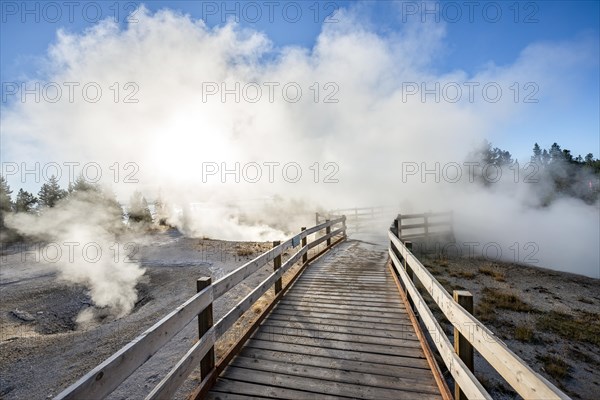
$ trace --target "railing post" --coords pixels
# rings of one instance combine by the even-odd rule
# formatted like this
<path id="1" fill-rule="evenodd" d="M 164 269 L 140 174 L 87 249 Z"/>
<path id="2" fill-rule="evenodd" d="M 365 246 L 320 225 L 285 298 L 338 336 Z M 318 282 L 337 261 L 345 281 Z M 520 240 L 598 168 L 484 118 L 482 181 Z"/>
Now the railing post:
<path id="1" fill-rule="evenodd" d="M 275 281 L 274 287 L 275 295 L 277 295 L 282 289 L 282 278 L 280 278 Z M 281 254 L 277 256 L 276 256 L 273 261 L 274 265 L 274 271 L 276 271 L 281 267 L 281 263 L 282 259 Z M 280 241 L 273 241 L 273 248 L 279 245 L 280 245 Z"/>
<path id="2" fill-rule="evenodd" d="M 199 338 L 202 338 L 205 333 L 213 326 L 213 306 L 212 303 L 204 309 L 198 316 L 198 320 Z M 205 378 L 215 366 L 215 362 L 214 345 L 207 353 L 200 363 L 201 371 L 201 379 Z M 211 277 L 203 277 L 197 280 L 197 292 L 199 292 L 211 285 L 212 281 Z"/>
<path id="3" fill-rule="evenodd" d="M 308 251 L 307 251 L 303 254 L 302 259 L 303 264 L 307 262 L 308 258 Z M 307 244 L 307 237 L 305 236 L 302 240 L 302 247 L 305 247 Z M 303 227 L 302 226 L 301 231 L 305 231 L 307 227 Z"/>
<path id="4" fill-rule="evenodd" d="M 346 217 L 347 216 L 343 215 L 342 225 L 343 231 L 343 240 L 346 240 L 347 238 L 347 232 Z"/>
<path id="5" fill-rule="evenodd" d="M 316 224 L 314 225 L 319 225 L 319 214 L 317 211 L 315 214 L 315 220 Z"/>
<path id="6" fill-rule="evenodd" d="M 326 227 L 326 235 L 329 235 L 331 232 L 331 227 L 330 225 Z M 331 238 L 328 238 L 326 241 L 327 246 L 328 248 L 331 244 Z M 328 223 L 331 221 L 328 219 L 327 218 L 326 223 Z"/>
<path id="7" fill-rule="evenodd" d="M 398 214 L 397 217 L 397 233 L 398 239 L 402 240 L 402 235 L 401 233 L 402 227 L 401 218 L 402 220 L 401 214 Z"/>
<path id="8" fill-rule="evenodd" d="M 474 371 L 474 356 L 473 347 L 469 341 L 461 334 L 455 326 L 454 331 L 454 349 L 459 358 L 464 362 L 468 369 L 472 372 Z M 473 296 L 469 291 L 459 290 L 454 290 L 453 295 L 454 301 L 460 305 L 468 312 L 472 314 L 473 312 Z M 455 382 L 455 400 L 467 400 L 467 398 L 458 385 Z"/>
<path id="9" fill-rule="evenodd" d="M 414 275 L 412 269 L 408 264 L 407 262 L 407 258 L 404 254 L 403 257 L 403 265 L 406 272 L 410 280 L 410 281 L 414 283 Z M 408 290 L 405 289 L 406 294 L 408 298 L 411 308 L 415 311 L 414 303 L 413 301 L 408 294 Z M 407 250 L 412 252 L 412 242 L 408 241 L 405 241 L 404 244 Z"/>

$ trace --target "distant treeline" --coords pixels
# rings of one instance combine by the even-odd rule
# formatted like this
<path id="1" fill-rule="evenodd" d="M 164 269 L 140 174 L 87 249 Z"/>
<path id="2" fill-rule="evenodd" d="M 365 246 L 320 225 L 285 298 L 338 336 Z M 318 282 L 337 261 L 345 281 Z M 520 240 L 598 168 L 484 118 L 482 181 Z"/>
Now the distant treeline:
<path id="1" fill-rule="evenodd" d="M 527 163 L 518 166 L 523 169 L 521 175 L 525 182 L 534 185 L 535 191 L 539 197 L 539 205 L 544 206 L 551 204 L 556 198 L 566 196 L 580 199 L 589 204 L 597 203 L 600 193 L 600 159 L 594 158 L 594 154 L 588 153 L 584 158 L 580 155 L 574 157 L 570 150 L 561 148 L 559 144 L 555 142 L 547 149 L 542 149 L 537 142 L 533 147 L 533 153 Z M 500 168 L 513 166 L 515 162 L 510 152 L 499 148 L 486 141 L 483 146 L 472 155 L 484 164 L 492 164 Z M 486 185 L 491 184 L 489 180 L 482 180 Z"/>
<path id="2" fill-rule="evenodd" d="M 0 175 L 0 226 L 2 230 L 0 241 L 10 242 L 21 238 L 17 231 L 6 226 L 5 222 L 6 216 L 10 213 L 26 213 L 39 214 L 48 209 L 63 207 L 68 207 L 68 202 L 72 200 L 82 201 L 96 206 L 100 205 L 104 210 L 108 210 L 114 221 L 122 222 L 124 218 L 128 220 L 130 225 L 148 225 L 154 222 L 146 199 L 138 190 L 132 194 L 126 213 L 118 202 L 114 193 L 102 186 L 87 182 L 83 176 L 78 177 L 74 182 L 70 182 L 67 189 L 61 188 L 55 176 L 50 177 L 47 183 L 42 184 L 37 196 L 20 188 L 13 202 L 12 197 L 12 191 L 6 179 Z M 161 211 L 163 207 L 158 200 L 155 204 L 156 211 Z"/>

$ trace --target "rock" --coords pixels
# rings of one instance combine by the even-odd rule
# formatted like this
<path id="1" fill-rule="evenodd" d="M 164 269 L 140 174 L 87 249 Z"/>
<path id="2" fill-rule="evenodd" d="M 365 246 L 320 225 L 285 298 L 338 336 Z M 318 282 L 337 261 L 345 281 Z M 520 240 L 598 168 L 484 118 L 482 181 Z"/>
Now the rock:
<path id="1" fill-rule="evenodd" d="M 32 315 L 25 311 L 21 311 L 17 309 L 15 309 L 15 310 L 11 312 L 15 317 L 23 321 L 28 322 L 35 321 L 35 317 L 32 316 Z"/>

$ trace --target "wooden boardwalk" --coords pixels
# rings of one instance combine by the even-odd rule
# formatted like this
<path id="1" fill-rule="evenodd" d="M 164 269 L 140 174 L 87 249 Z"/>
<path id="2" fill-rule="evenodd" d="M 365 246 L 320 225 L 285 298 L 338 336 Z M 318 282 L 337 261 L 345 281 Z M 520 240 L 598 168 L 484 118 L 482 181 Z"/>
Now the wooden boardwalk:
<path id="1" fill-rule="evenodd" d="M 309 399 L 352 398 L 375 399 L 441 399 L 442 395 L 420 341 L 394 279 L 386 265 L 387 255 L 385 251 L 361 242 L 346 242 L 307 268 L 263 322 L 254 334 L 220 376 L 206 397 L 210 399 L 278 398 L 287 399 Z"/>

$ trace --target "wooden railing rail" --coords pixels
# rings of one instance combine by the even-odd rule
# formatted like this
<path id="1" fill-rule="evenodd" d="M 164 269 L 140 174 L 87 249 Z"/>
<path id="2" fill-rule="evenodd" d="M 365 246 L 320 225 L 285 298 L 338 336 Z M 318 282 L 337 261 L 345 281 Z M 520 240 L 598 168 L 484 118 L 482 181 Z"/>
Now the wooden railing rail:
<path id="1" fill-rule="evenodd" d="M 470 369 L 454 350 L 452 345 L 413 282 L 414 277 L 418 280 L 456 330 L 498 372 L 518 394 L 527 399 L 568 399 L 570 398 L 543 377 L 534 371 L 520 358 L 515 354 L 483 324 L 457 302 L 411 252 L 391 229 L 387 232 L 390 240 L 389 254 L 394 267 L 410 299 L 444 362 L 464 396 L 471 399 L 491 398 Z M 468 351 L 462 350 L 462 355 L 468 357 Z"/>
<path id="2" fill-rule="evenodd" d="M 332 237 L 340 237 L 333 246 L 346 238 L 346 217 L 343 216 L 324 222 L 308 229 L 304 229 L 298 234 L 282 243 L 274 242 L 274 247 L 211 284 L 210 278 L 202 278 L 198 280 L 198 293 L 192 297 L 66 389 L 54 399 L 103 398 L 112 392 L 136 370 L 147 361 L 162 347 L 197 316 L 199 323 L 199 341 L 195 343 L 150 393 L 145 400 L 171 398 L 177 390 L 195 368 L 201 365 L 202 385 L 207 385 L 206 376 L 212 374 L 215 368 L 214 347 L 216 340 L 223 334 L 271 287 L 281 290 L 281 277 L 297 262 L 302 259 L 304 265 L 308 263 L 307 255 L 309 250 L 324 242 L 330 245 Z M 238 303 L 215 324 L 212 323 L 212 305 L 215 300 L 271 261 L 274 261 L 275 267 L 272 273 Z M 302 243 L 298 251 L 281 265 L 281 257 L 286 250 L 297 247 Z M 308 242 L 308 237 L 323 230 L 327 231 L 324 235 Z M 330 230 L 337 224 L 341 224 L 341 228 Z"/>

